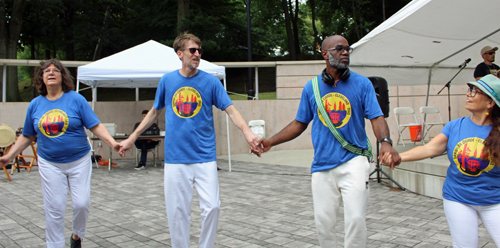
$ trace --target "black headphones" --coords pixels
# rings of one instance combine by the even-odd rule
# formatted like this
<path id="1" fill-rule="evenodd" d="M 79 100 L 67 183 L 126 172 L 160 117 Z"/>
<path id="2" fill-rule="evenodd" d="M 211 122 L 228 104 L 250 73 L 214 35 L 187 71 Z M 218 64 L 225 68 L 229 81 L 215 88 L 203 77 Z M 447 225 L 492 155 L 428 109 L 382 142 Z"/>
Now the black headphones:
<path id="1" fill-rule="evenodd" d="M 327 84 L 330 85 L 336 86 L 335 81 L 332 76 L 327 73 L 326 72 L 326 68 L 325 68 L 322 73 L 322 81 Z M 350 76 L 350 71 L 348 67 L 347 70 L 346 68 L 340 77 L 340 80 L 347 80 Z"/>

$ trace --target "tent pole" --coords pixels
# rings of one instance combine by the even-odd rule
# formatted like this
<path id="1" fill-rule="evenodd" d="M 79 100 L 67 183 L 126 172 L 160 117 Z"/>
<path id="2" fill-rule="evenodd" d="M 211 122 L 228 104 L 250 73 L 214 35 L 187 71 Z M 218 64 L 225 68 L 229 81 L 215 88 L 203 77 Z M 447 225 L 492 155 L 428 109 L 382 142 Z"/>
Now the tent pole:
<path id="1" fill-rule="evenodd" d="M 139 88 L 135 88 L 135 100 L 136 102 L 139 101 Z"/>
<path id="2" fill-rule="evenodd" d="M 428 106 L 430 91 L 430 87 L 432 79 L 432 74 L 433 68 L 439 63 L 435 63 L 429 68 L 428 79 L 428 85 L 426 97 L 426 102 L 425 106 Z"/>
<path id="3" fill-rule="evenodd" d="M 255 97 L 254 99 L 258 100 L 259 98 L 259 92 L 258 83 L 259 85 L 258 81 L 259 83 L 258 78 L 258 66 L 255 66 L 255 88 L 254 86 L 255 90 Z"/>
<path id="4" fill-rule="evenodd" d="M 3 86 L 2 91 L 2 102 L 6 102 L 6 66 L 7 66 L 4 62 L 3 66 L 2 83 Z"/>
<path id="5" fill-rule="evenodd" d="M 228 148 L 228 154 L 229 170 L 231 173 L 231 157 L 230 144 L 230 140 L 229 123 L 229 118 L 227 112 L 226 115 L 226 122 L 227 130 Z M 225 90 L 227 91 L 226 75 L 224 75 L 224 77 L 223 81 Z"/>
<path id="6" fill-rule="evenodd" d="M 94 86 L 93 85 L 91 89 L 92 91 L 92 110 L 96 109 L 95 108 L 96 95 L 97 93 L 96 94 L 97 88 Z"/>
<path id="7" fill-rule="evenodd" d="M 79 81 L 77 78 L 76 85 L 76 92 L 79 93 Z"/>

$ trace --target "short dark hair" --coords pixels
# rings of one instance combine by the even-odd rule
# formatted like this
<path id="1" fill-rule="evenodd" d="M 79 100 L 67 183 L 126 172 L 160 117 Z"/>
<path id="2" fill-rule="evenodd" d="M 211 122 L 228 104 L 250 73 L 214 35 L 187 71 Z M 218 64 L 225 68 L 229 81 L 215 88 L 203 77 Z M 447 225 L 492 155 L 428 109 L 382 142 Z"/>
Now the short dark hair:
<path id="1" fill-rule="evenodd" d="M 147 114 L 148 114 L 149 110 L 143 110 L 142 113 L 142 115 Z"/>
<path id="2" fill-rule="evenodd" d="M 47 89 L 45 84 L 43 81 L 43 74 L 45 69 L 52 65 L 53 65 L 61 71 L 62 85 L 62 91 L 67 92 L 74 89 L 73 82 L 74 78 L 72 77 L 70 73 L 59 60 L 55 59 L 51 59 L 49 60 L 40 62 L 40 66 L 35 73 L 34 85 L 37 89 L 40 95 L 45 96 L 47 95 Z"/>
<path id="3" fill-rule="evenodd" d="M 176 38 L 174 41 L 173 46 L 175 52 L 182 49 L 187 41 L 190 40 L 194 41 L 201 49 L 202 44 L 201 40 L 193 34 L 185 33 L 184 34 L 177 37 Z"/>

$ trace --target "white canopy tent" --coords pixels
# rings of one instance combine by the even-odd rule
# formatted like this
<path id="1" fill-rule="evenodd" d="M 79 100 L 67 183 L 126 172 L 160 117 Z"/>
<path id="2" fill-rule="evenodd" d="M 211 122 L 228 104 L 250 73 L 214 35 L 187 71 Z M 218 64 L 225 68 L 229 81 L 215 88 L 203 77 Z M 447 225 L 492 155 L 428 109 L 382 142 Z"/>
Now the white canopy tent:
<path id="1" fill-rule="evenodd" d="M 152 40 L 149 41 L 86 65 L 78 67 L 78 72 L 77 81 L 90 86 L 95 91 L 96 87 L 114 88 L 156 88 L 161 77 L 165 74 L 179 69 L 183 66 L 173 48 L 167 46 Z M 221 79 L 225 79 L 225 68 L 214 64 L 202 59 L 198 68 Z M 95 92 L 93 95 L 93 101 L 95 101 Z"/>
<path id="2" fill-rule="evenodd" d="M 351 65 L 355 71 L 367 76 L 380 76 L 386 79 L 389 85 L 445 85 L 459 71 L 459 67 L 466 59 L 471 58 L 471 62 L 451 83 L 460 85 L 473 80 L 473 71 L 476 65 L 483 61 L 479 51 L 485 46 L 500 47 L 500 20 L 498 0 L 414 0 L 353 45 L 355 49 L 351 56 Z"/>
<path id="3" fill-rule="evenodd" d="M 77 91 L 79 91 L 79 82 L 90 86 L 92 90 L 92 109 L 94 105 L 97 96 L 96 92 L 98 87 L 113 88 L 136 88 L 136 101 L 138 101 L 138 88 L 156 88 L 161 77 L 165 74 L 182 68 L 182 63 L 173 48 L 167 46 L 152 40 L 146 42 L 123 51 L 88 64 L 78 67 L 77 84 Z M 226 89 L 226 80 L 225 67 L 216 65 L 205 60 L 201 59 L 200 64 L 198 68 L 223 80 Z M 229 121 L 226 114 L 228 145 L 229 167 L 231 171 Z"/>

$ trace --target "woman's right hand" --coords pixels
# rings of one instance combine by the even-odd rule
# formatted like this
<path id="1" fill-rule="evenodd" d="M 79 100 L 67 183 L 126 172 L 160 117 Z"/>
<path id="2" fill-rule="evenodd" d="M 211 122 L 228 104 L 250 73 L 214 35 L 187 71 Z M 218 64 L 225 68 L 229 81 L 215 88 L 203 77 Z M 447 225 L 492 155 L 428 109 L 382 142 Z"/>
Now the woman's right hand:
<path id="1" fill-rule="evenodd" d="M 5 156 L 0 157 L 0 169 L 9 164 L 12 160 L 12 159 L 7 157 L 7 155 L 3 155 Z"/>

